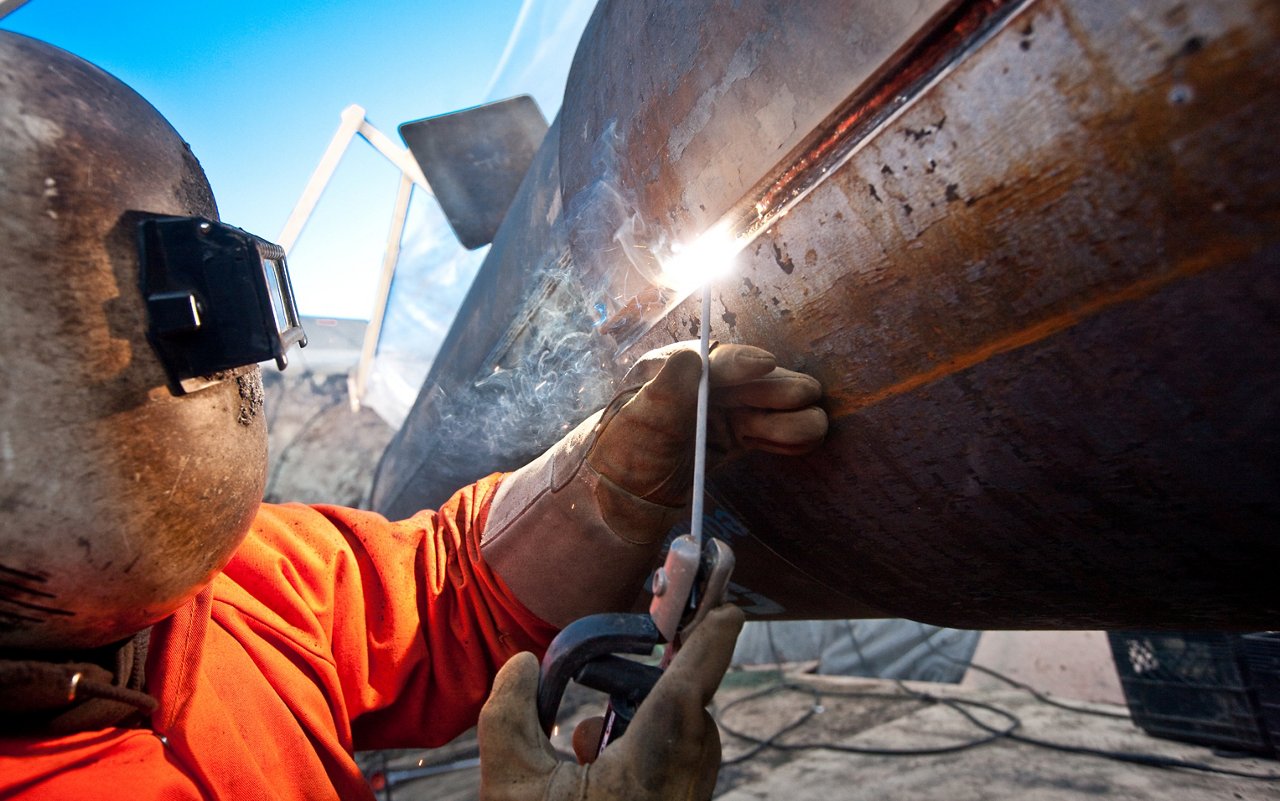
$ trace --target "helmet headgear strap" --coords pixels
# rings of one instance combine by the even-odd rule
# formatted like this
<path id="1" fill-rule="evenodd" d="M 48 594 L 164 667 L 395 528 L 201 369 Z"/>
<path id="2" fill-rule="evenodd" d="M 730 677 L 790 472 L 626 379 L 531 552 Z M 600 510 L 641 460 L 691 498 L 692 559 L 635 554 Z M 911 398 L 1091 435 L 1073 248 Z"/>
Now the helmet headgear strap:
<path id="1" fill-rule="evenodd" d="M 0 653 L 0 730 L 7 734 L 38 735 L 56 735 L 95 730 L 111 726 L 138 727 L 147 725 L 150 713 L 158 706 L 156 700 L 143 691 L 146 654 L 151 629 L 149 628 L 122 642 L 97 649 L 62 655 L 26 653 Z"/>

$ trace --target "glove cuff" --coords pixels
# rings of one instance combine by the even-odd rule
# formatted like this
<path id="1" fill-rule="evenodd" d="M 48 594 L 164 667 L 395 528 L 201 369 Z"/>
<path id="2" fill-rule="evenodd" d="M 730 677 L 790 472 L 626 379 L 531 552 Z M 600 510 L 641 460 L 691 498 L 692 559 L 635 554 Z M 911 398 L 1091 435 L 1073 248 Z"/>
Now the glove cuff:
<path id="1" fill-rule="evenodd" d="M 589 418 L 537 459 L 504 478 L 492 502 L 480 547 L 483 558 L 529 610 L 551 625 L 561 627 L 587 614 L 630 610 L 639 596 L 667 532 L 680 518 L 684 507 L 669 507 L 636 497 L 592 468 L 586 458 L 598 437 L 628 397 L 620 396 L 603 411 Z"/>

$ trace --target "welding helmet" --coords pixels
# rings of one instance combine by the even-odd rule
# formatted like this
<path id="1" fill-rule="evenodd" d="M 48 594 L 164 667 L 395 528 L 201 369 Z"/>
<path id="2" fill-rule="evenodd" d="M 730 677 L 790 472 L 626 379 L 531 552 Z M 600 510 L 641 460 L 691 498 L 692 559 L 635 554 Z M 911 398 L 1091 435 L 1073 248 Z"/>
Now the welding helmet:
<path id="1" fill-rule="evenodd" d="M 17 34 L 0 31 L 0 577 L 0 649 L 58 651 L 100 646 L 121 640 L 162 619 L 196 594 L 225 565 L 249 528 L 265 483 L 266 437 L 259 361 L 274 359 L 283 366 L 285 348 L 302 338 L 280 249 L 220 221 L 206 177 L 185 143 L 154 108 L 120 81 L 71 54 Z"/>

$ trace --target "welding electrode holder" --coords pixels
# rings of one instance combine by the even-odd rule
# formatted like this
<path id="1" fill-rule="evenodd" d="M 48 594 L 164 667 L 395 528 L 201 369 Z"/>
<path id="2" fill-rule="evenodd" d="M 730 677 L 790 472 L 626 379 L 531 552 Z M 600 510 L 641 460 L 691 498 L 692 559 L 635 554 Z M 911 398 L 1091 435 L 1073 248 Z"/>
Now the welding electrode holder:
<path id="1" fill-rule="evenodd" d="M 537 701 L 539 720 L 545 733 L 550 735 L 564 693 L 570 680 L 607 694 L 610 700 L 610 740 L 619 738 L 664 671 L 660 668 L 617 655 L 651 656 L 656 644 L 670 642 L 668 657 L 710 610 L 722 603 L 735 560 L 732 550 L 722 540 L 707 538 L 700 549 L 689 535 L 675 538 L 663 566 L 655 575 L 653 596 L 649 614 L 606 613 L 587 616 L 567 625 L 551 643 L 542 661 Z M 678 628 L 668 629 L 663 621 L 678 621 Z"/>
<path id="2" fill-rule="evenodd" d="M 566 626 L 552 642 L 543 658 L 537 700 L 539 720 L 548 736 L 552 730 L 561 700 L 570 680 L 607 694 L 619 715 L 628 719 L 654 686 L 662 672 L 660 668 L 620 657 L 615 654 L 649 655 L 663 639 L 652 619 L 646 614 L 603 613 L 584 617 Z"/>

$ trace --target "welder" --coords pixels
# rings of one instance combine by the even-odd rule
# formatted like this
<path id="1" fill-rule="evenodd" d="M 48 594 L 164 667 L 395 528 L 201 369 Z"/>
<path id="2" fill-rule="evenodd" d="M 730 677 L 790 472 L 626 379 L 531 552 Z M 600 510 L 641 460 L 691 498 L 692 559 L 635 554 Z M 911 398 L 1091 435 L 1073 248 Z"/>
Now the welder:
<path id="1" fill-rule="evenodd" d="M 727 666 L 742 613 L 728 605 L 714 610 L 676 657 L 624 736 L 590 765 L 557 759 L 536 720 L 537 657 L 559 628 L 584 614 L 632 608 L 667 532 L 689 501 L 696 392 L 702 364 L 697 353 L 679 346 L 640 360 L 615 400 L 529 466 L 463 487 L 439 509 L 393 523 L 371 513 L 328 506 L 262 505 L 267 443 L 259 361 L 285 362 L 287 348 L 303 340 L 282 254 L 270 243 L 221 222 L 203 171 L 184 142 L 153 107 L 115 78 L 68 53 L 16 34 L 0 32 L 0 622 L 0 798 L 371 798 L 353 750 L 439 746 L 480 721 L 481 795 L 487 799 L 710 798 L 719 760 L 719 738 L 704 708 Z M 713 452 L 718 459 L 750 447 L 789 455 L 814 448 L 826 431 L 816 380 L 778 367 L 770 354 L 746 345 L 723 345 L 711 352 Z"/>

